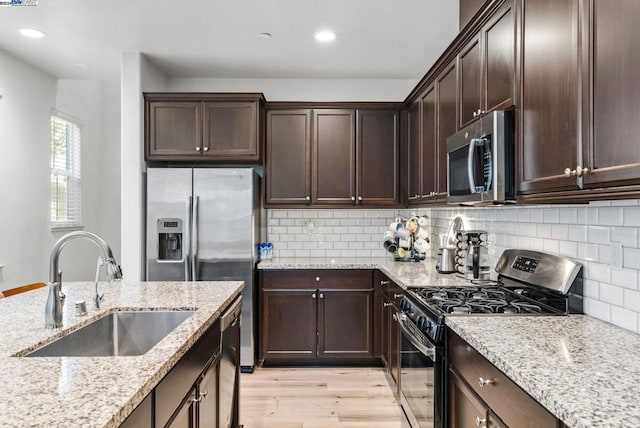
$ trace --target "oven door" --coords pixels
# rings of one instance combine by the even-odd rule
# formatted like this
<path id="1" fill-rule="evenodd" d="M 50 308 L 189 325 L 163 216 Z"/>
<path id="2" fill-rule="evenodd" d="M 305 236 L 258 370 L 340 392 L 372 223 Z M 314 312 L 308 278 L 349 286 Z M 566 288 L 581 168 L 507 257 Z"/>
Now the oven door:
<path id="1" fill-rule="evenodd" d="M 404 313 L 396 313 L 395 317 L 402 331 L 402 344 L 400 386 L 400 395 L 401 403 L 413 428 L 443 428 L 444 396 L 443 348 L 433 344 Z"/>

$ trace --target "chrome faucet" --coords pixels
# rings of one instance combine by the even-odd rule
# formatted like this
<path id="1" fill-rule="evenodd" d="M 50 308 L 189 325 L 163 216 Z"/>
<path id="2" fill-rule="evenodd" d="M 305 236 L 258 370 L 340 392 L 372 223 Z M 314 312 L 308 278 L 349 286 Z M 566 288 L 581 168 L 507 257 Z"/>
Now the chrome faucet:
<path id="1" fill-rule="evenodd" d="M 61 291 L 62 277 L 62 272 L 59 268 L 59 256 L 62 249 L 68 242 L 75 239 L 84 238 L 91 240 L 99 246 L 102 251 L 102 256 L 105 264 L 106 274 L 109 281 L 122 278 L 122 273 L 120 267 L 117 263 L 107 242 L 99 236 L 93 233 L 85 231 L 75 231 L 67 234 L 60 238 L 54 245 L 50 254 L 50 281 L 48 285 L 48 296 L 45 308 L 45 329 L 58 328 L 62 327 L 62 308 L 64 304 L 65 294 Z"/>

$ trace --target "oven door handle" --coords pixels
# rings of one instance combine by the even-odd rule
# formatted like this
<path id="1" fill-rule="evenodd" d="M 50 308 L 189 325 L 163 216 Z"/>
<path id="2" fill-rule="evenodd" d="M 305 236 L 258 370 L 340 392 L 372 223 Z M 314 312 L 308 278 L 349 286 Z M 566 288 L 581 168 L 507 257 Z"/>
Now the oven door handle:
<path id="1" fill-rule="evenodd" d="M 406 324 L 410 322 L 407 317 L 404 313 L 399 312 L 393 315 L 393 317 L 398 323 L 402 331 L 408 340 L 424 355 L 434 360 L 435 358 L 436 349 L 435 346 L 427 346 L 417 339 Z"/>

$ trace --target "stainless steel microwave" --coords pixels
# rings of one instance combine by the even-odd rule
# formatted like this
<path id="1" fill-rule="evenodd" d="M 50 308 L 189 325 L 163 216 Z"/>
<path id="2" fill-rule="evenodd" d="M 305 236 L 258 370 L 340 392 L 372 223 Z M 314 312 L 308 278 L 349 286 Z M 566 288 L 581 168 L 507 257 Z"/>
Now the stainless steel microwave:
<path id="1" fill-rule="evenodd" d="M 469 205 L 511 203 L 515 203 L 515 182 L 514 171 L 515 167 L 514 144 L 514 111 L 494 111 L 481 118 L 473 123 L 447 138 L 447 177 L 448 203 Z"/>

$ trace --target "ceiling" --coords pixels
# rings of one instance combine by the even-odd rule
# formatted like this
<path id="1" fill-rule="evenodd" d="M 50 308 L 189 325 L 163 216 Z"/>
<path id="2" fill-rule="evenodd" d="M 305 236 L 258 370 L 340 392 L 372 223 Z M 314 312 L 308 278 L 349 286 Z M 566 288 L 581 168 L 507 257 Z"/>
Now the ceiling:
<path id="1" fill-rule="evenodd" d="M 38 5 L 29 7 L 0 7 L 0 49 L 40 68 L 58 78 L 91 79 L 119 79 L 121 52 L 141 51 L 171 77 L 238 78 L 375 79 L 420 79 L 458 33 L 458 1 L 453 0 L 126 0 L 40 0 Z M 313 33 L 321 29 L 331 29 L 337 33 L 336 41 L 322 45 L 314 40 Z M 27 39 L 16 30 L 25 27 L 40 29 L 48 35 L 42 39 Z M 258 38 L 257 33 L 271 32 L 271 39 Z"/>

